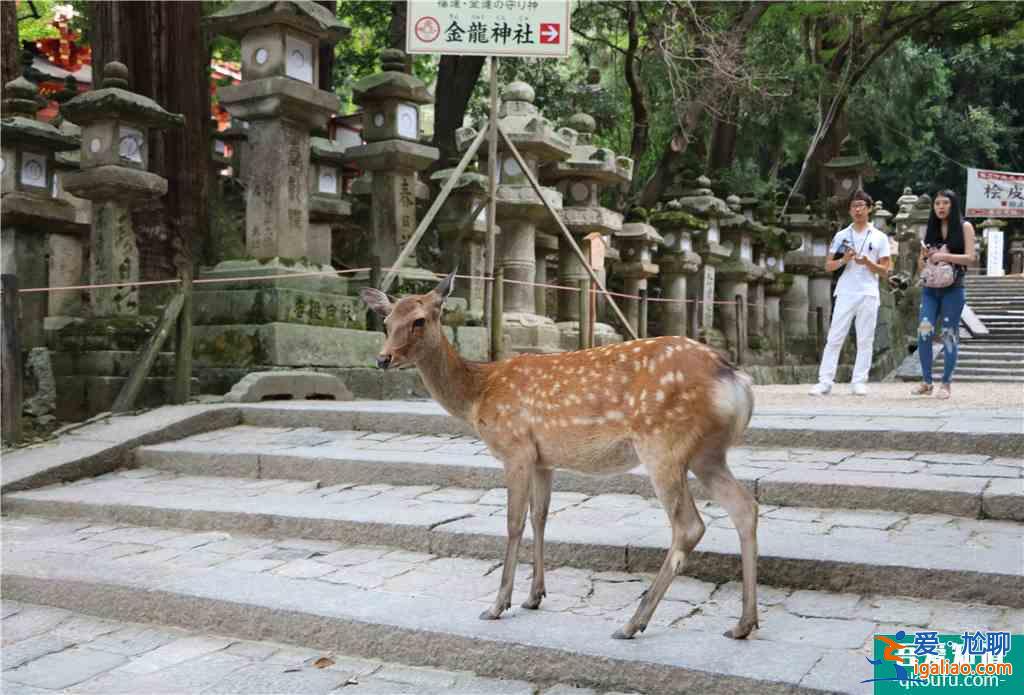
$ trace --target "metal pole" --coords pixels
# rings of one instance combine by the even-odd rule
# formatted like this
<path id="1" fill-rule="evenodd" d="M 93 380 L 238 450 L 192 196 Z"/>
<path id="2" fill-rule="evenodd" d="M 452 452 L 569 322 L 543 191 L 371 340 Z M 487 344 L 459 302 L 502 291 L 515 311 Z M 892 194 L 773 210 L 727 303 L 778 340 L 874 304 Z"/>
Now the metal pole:
<path id="1" fill-rule="evenodd" d="M 483 141 L 487 131 L 481 131 L 474 140 L 463 156 L 458 165 L 443 186 L 441 191 L 395 261 L 392 268 L 388 272 L 379 288 L 382 292 L 386 292 L 398 276 L 398 270 L 406 260 L 414 251 L 417 244 L 430 225 L 442 205 L 476 153 Z"/>
<path id="2" fill-rule="evenodd" d="M 529 167 L 505 132 L 498 125 L 498 131 L 506 146 L 517 162 L 539 199 L 553 219 L 564 237 L 594 283 L 605 295 L 607 300 L 631 339 L 639 338 L 632 326 L 608 292 L 606 288 L 590 265 L 589 261 L 565 225 L 561 218 L 543 195 L 539 183 Z"/>
<path id="3" fill-rule="evenodd" d="M 648 310 L 648 290 L 644 288 L 639 290 L 638 325 L 638 337 L 643 338 L 647 338 Z"/>
<path id="4" fill-rule="evenodd" d="M 496 219 L 496 192 L 498 183 L 497 140 L 498 97 L 497 88 L 497 57 L 491 55 L 489 59 L 490 67 L 490 110 L 488 126 L 488 198 L 486 240 L 486 275 L 492 280 L 485 283 L 485 323 L 489 328 L 496 319 L 492 311 L 494 303 L 489 293 L 494 291 L 496 285 L 494 281 L 496 260 L 495 261 L 496 247 L 495 233 Z M 492 342 L 491 360 L 497 360 L 499 353 L 494 351 Z"/>
<path id="5" fill-rule="evenodd" d="M 490 349 L 492 361 L 501 360 L 503 341 L 503 294 L 504 268 L 498 267 L 492 281 L 494 285 L 492 293 L 492 308 L 490 329 L 489 333 L 490 339 Z"/>
<path id="6" fill-rule="evenodd" d="M 2 288 L 2 316 L 0 320 L 2 331 L 0 366 L 2 373 L 2 405 L 0 415 L 2 422 L 2 438 L 4 446 L 16 445 L 21 435 L 22 389 L 22 374 L 18 308 L 19 305 L 17 275 L 4 273 L 0 277 L 0 288 Z"/>

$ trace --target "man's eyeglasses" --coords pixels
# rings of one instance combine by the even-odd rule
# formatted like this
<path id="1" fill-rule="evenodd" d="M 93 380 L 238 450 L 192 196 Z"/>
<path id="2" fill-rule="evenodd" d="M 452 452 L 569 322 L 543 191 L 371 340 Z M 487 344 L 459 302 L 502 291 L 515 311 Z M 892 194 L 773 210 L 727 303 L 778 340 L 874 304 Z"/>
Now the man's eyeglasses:
<path id="1" fill-rule="evenodd" d="M 868 207 L 866 203 L 862 202 L 858 202 L 850 205 L 850 209 L 859 209 Z"/>

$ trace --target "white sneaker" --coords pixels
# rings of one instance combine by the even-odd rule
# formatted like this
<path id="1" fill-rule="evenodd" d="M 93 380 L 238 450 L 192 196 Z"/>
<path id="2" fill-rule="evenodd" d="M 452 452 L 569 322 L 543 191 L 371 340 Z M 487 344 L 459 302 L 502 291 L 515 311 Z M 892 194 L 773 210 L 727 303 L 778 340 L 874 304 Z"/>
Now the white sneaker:
<path id="1" fill-rule="evenodd" d="M 831 391 L 831 385 L 824 383 L 818 383 L 808 391 L 808 394 L 814 396 L 821 396 L 828 395 Z"/>
<path id="2" fill-rule="evenodd" d="M 851 385 L 851 391 L 852 395 L 859 396 L 868 396 L 868 389 L 864 383 L 857 383 Z"/>

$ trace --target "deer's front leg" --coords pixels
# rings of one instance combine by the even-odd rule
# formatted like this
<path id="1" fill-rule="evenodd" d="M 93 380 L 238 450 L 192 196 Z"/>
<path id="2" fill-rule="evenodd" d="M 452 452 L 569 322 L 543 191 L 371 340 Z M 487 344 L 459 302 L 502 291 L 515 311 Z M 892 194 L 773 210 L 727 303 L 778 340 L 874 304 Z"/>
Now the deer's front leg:
<path id="1" fill-rule="evenodd" d="M 530 478 L 534 460 L 520 460 L 505 463 L 507 492 L 507 545 L 501 582 L 495 602 L 491 609 L 483 612 L 479 617 L 484 620 L 497 620 L 505 610 L 511 607 L 511 600 L 518 556 L 518 551 L 525 525 L 525 520 L 530 489 Z"/>

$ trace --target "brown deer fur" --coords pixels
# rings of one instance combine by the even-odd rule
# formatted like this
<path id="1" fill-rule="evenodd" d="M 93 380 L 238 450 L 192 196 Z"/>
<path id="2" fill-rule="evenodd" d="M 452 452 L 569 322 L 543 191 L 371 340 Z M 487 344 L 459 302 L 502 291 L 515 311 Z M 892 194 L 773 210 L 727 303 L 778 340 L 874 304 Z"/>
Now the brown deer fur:
<path id="1" fill-rule="evenodd" d="M 450 413 L 469 422 L 504 466 L 508 492 L 507 543 L 502 580 L 495 603 L 481 618 L 496 619 L 510 606 L 518 552 L 528 507 L 532 514 L 534 562 L 530 595 L 522 607 L 536 609 L 545 595 L 543 556 L 544 534 L 555 467 L 599 475 L 621 473 L 643 464 L 672 527 L 672 542 L 663 565 L 631 620 L 613 636 L 628 639 L 645 629 L 658 603 L 705 531 L 689 488 L 687 472 L 693 472 L 708 492 L 727 511 L 740 536 L 744 604 L 740 621 L 725 635 L 744 639 L 756 626 L 757 505 L 752 495 L 734 478 L 726 465 L 725 452 L 744 433 L 754 405 L 749 378 L 733 370 L 717 353 L 696 341 L 672 336 L 640 340 L 575 352 L 549 355 L 521 355 L 490 364 L 464 361 L 444 337 L 440 324 L 441 307 L 452 288 L 454 273 L 428 294 L 407 297 L 395 303 L 377 289 L 363 289 L 362 299 L 385 318 L 387 338 L 377 364 L 383 368 L 415 364 L 432 396 Z"/>

